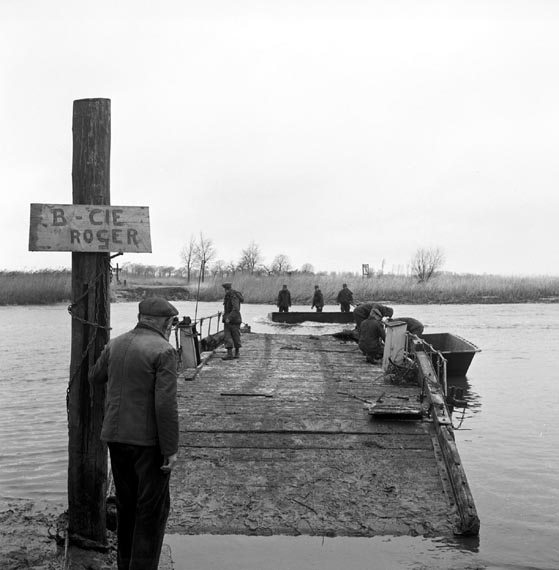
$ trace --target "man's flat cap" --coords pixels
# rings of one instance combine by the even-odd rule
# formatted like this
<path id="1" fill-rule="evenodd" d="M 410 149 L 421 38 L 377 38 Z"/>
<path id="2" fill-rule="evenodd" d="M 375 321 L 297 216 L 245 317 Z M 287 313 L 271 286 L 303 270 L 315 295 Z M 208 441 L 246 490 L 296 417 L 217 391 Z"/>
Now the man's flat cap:
<path id="1" fill-rule="evenodd" d="M 148 297 L 139 303 L 139 313 L 147 316 L 166 317 L 170 317 L 178 315 L 178 310 L 170 303 L 165 299 L 153 296 L 152 297 Z"/>
<path id="2" fill-rule="evenodd" d="M 232 286 L 232 282 L 223 282 L 221 287 L 228 288 Z"/>

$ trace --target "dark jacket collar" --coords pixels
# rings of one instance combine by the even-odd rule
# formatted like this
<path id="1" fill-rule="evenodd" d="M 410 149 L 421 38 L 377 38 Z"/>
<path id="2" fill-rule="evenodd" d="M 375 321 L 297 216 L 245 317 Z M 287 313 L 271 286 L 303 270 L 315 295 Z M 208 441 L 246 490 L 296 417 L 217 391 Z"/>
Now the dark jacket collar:
<path id="1" fill-rule="evenodd" d="M 162 332 L 158 329 L 148 323 L 138 323 L 135 328 L 136 329 L 146 329 L 154 332 L 158 334 L 163 338 L 167 340 L 163 332 Z"/>

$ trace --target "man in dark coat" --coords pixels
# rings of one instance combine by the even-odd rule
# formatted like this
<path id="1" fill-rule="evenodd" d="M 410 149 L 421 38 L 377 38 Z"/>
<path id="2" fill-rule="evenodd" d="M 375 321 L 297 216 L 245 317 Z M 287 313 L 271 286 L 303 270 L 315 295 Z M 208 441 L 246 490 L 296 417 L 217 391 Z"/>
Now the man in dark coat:
<path id="1" fill-rule="evenodd" d="M 380 311 L 382 317 L 392 317 L 395 311 L 390 307 L 379 303 L 371 302 L 365 302 L 367 303 L 362 303 L 356 306 L 353 312 L 357 331 L 359 331 L 361 323 L 366 319 L 367 319 L 372 309 L 376 309 Z"/>
<path id="2" fill-rule="evenodd" d="M 117 519 L 117 562 L 119 570 L 139 569 L 146 570 L 157 570 L 170 504 L 169 485 L 170 473 L 176 461 L 179 436 L 179 425 L 177 403 L 177 356 L 175 348 L 168 342 L 173 322 L 179 311 L 162 297 L 148 297 L 139 304 L 138 323 L 134 329 L 111 340 L 105 347 L 89 375 L 90 384 L 107 384 L 105 411 L 100 438 L 108 444 L 116 493 Z"/>
<path id="3" fill-rule="evenodd" d="M 424 330 L 424 326 L 419 320 L 409 317 L 397 317 L 399 318 L 389 319 L 389 321 L 393 322 L 397 321 L 404 322 L 407 327 L 407 331 L 417 336 L 421 337 Z"/>
<path id="4" fill-rule="evenodd" d="M 317 286 L 316 284 L 315 289 L 313 296 L 311 309 L 316 307 L 316 311 L 321 313 L 324 305 L 324 298 L 322 293 L 318 285 Z"/>
<path id="5" fill-rule="evenodd" d="M 364 320 L 361 324 L 358 344 L 360 349 L 366 356 L 367 362 L 374 364 L 378 363 L 378 359 L 382 359 L 383 355 L 385 336 L 385 331 L 382 322 L 382 315 L 378 309 L 372 309 L 368 318 Z"/>
<path id="6" fill-rule="evenodd" d="M 280 312 L 288 312 L 291 305 L 291 297 L 290 292 L 285 284 L 284 284 L 282 288 L 279 292 L 277 300 L 277 305 Z"/>
<path id="7" fill-rule="evenodd" d="M 350 312 L 350 307 L 353 302 L 353 294 L 351 290 L 347 286 L 347 284 L 343 284 L 342 288 L 339 292 L 337 297 L 337 301 L 340 305 L 341 312 L 346 312 L 346 313 Z"/>
<path id="8" fill-rule="evenodd" d="M 223 300 L 224 310 L 223 319 L 224 327 L 224 345 L 227 350 L 227 355 L 222 358 L 225 360 L 239 359 L 239 350 L 241 346 L 241 339 L 240 326 L 242 322 L 242 317 L 240 311 L 240 306 L 244 299 L 242 294 L 238 291 L 232 289 L 232 283 L 226 282 L 221 285 L 225 288 L 224 302 Z M 233 355 L 233 348 L 236 350 Z"/>

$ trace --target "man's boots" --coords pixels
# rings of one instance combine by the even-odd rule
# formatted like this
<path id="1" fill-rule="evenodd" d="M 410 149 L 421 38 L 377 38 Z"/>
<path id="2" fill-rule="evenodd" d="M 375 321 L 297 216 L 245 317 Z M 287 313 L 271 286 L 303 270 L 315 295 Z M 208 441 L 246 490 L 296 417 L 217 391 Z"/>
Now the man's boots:
<path id="1" fill-rule="evenodd" d="M 224 360 L 231 360 L 234 358 L 232 348 L 227 348 L 227 354 L 221 358 Z"/>
<path id="2" fill-rule="evenodd" d="M 236 347 L 234 357 L 235 359 L 239 359 L 239 349 L 237 348 Z"/>

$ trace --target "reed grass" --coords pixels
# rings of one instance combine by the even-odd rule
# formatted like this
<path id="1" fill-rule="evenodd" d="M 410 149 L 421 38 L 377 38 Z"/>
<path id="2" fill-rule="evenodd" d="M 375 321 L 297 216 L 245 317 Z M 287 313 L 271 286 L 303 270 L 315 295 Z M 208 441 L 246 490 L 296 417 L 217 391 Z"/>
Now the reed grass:
<path id="1" fill-rule="evenodd" d="M 366 279 L 350 274 L 334 274 L 322 275 L 302 274 L 279 276 L 260 276 L 238 273 L 231 280 L 234 288 L 242 292 L 247 303 L 274 305 L 279 291 L 285 283 L 291 292 L 293 305 L 310 305 L 315 285 L 319 285 L 324 295 L 326 304 L 336 304 L 336 297 L 344 282 L 353 291 L 355 302 L 374 301 L 406 304 L 506 303 L 543 302 L 559 302 L 559 277 L 539 276 L 521 277 L 509 277 L 493 275 L 453 274 L 439 274 L 425 283 L 418 283 L 413 277 L 389 274 Z M 0 271 L 0 305 L 51 304 L 70 301 L 72 295 L 70 270 L 63 269 L 28 272 Z M 222 279 L 210 279 L 203 283 L 192 282 L 188 284 L 178 278 L 137 278 L 127 278 L 127 285 L 112 283 L 112 291 L 122 288 L 132 292 L 135 287 L 163 286 L 184 286 L 192 299 L 198 297 L 200 301 L 220 301 L 223 297 Z"/>
<path id="2" fill-rule="evenodd" d="M 71 274 L 69 270 L 62 269 L 60 270 L 45 270 L 30 272 L 10 271 L 0 271 L 0 305 L 15 305 L 52 304 L 71 300 Z"/>
<path id="3" fill-rule="evenodd" d="M 436 276 L 426 283 L 419 283 L 412 277 L 393 275 L 387 275 L 366 279 L 349 275 L 329 275 L 325 276 L 301 275 L 280 277 L 252 276 L 241 274 L 232 279 L 233 288 L 242 292 L 247 303 L 274 304 L 281 286 L 286 283 L 291 293 L 293 304 L 303 305 L 308 304 L 310 309 L 315 284 L 320 286 L 327 304 L 335 304 L 337 295 L 345 282 L 353 292 L 355 302 L 362 302 L 371 300 L 405 304 L 505 303 L 540 302 L 559 302 L 559 277 L 510 277 L 487 275 L 455 275 L 445 274 Z M 199 297 L 200 301 L 215 301 L 223 297 L 222 280 L 201 284 Z"/>

